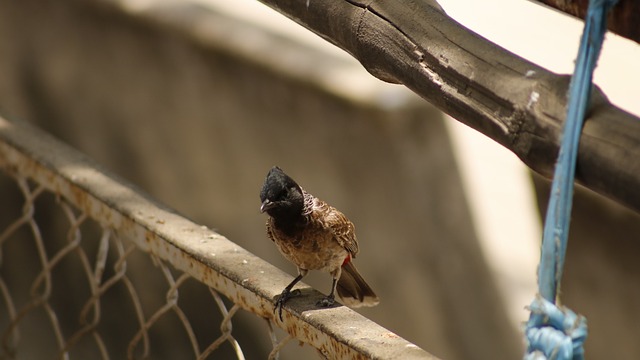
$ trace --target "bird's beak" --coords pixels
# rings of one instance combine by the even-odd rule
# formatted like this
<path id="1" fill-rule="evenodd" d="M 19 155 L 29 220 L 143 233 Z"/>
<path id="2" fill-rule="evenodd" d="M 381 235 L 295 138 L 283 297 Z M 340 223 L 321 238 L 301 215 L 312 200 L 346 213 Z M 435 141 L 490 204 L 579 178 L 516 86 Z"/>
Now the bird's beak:
<path id="1" fill-rule="evenodd" d="M 261 205 L 260 209 L 261 213 L 263 213 L 268 210 L 274 207 L 275 204 L 268 199 L 266 199 Z"/>

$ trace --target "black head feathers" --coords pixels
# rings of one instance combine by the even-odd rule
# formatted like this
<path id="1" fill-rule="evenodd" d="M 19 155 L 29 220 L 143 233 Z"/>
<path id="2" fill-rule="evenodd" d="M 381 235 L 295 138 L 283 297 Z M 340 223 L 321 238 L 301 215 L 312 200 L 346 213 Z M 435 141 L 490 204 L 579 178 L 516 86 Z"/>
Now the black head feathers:
<path id="1" fill-rule="evenodd" d="M 260 208 L 261 212 L 265 212 L 274 217 L 292 217 L 301 215 L 304 205 L 304 198 L 301 187 L 290 177 L 283 172 L 284 171 L 275 165 L 267 175 L 260 193 L 260 199 L 262 203 Z"/>

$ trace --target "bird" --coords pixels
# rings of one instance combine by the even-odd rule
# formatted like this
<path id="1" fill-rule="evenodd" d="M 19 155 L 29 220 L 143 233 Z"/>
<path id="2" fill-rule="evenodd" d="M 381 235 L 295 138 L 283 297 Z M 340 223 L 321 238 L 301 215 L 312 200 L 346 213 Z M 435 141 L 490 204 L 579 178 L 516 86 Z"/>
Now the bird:
<path id="1" fill-rule="evenodd" d="M 332 276 L 332 286 L 329 294 L 315 304 L 320 307 L 330 307 L 334 305 L 336 292 L 343 304 L 350 307 L 373 306 L 379 304 L 379 299 L 357 270 L 352 261 L 360 251 L 353 223 L 340 211 L 307 192 L 301 187 L 279 167 L 275 166 L 269 170 L 260 193 L 261 206 L 259 211 L 268 213 L 266 224 L 267 236 L 273 241 L 280 252 L 286 259 L 296 265 L 298 274 L 290 284 L 286 286 L 276 301 L 274 312 L 279 311 L 279 317 L 282 322 L 282 308 L 287 301 L 298 293 L 291 290 L 311 269 L 327 272 Z"/>

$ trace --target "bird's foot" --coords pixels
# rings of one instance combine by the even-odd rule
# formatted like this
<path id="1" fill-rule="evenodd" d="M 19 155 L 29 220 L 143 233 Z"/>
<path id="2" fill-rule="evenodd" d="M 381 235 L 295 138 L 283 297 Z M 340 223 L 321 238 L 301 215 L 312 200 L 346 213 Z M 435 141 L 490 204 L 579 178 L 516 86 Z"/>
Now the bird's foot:
<path id="1" fill-rule="evenodd" d="M 274 308 L 274 313 L 278 312 L 278 315 L 280 319 L 280 321 L 283 321 L 282 314 L 282 309 L 285 303 L 291 298 L 297 296 L 301 294 L 301 292 L 298 288 L 292 291 L 285 289 L 278 297 L 276 301 L 276 305 Z"/>
<path id="2" fill-rule="evenodd" d="M 335 298 L 332 296 L 327 296 L 318 301 L 316 304 L 319 307 L 330 307 L 334 305 L 335 303 Z"/>

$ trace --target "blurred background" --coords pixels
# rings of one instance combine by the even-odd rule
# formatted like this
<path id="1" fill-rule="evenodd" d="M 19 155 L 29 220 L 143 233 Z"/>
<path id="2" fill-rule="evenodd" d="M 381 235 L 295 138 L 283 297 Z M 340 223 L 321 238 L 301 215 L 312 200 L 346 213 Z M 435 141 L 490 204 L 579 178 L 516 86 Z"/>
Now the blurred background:
<path id="1" fill-rule="evenodd" d="M 401 86 L 387 84 L 373 78 L 350 56 L 257 1 L 189 0 L 0 0 L 0 113 L 7 118 L 30 121 L 87 154 L 106 167 L 194 221 L 209 226 L 250 251 L 294 275 L 295 271 L 266 237 L 258 194 L 269 167 L 279 165 L 307 190 L 345 212 L 356 225 L 361 250 L 356 265 L 382 299 L 378 307 L 357 311 L 443 359 L 520 359 L 523 350 L 522 325 L 529 315 L 525 308 L 534 296 L 541 227 L 548 191 L 548 181 L 531 173 L 515 156 L 492 141 L 456 122 Z M 589 358 L 637 359 L 640 349 L 636 337 L 640 330 L 640 267 L 636 259 L 640 223 L 638 215 L 581 187 L 576 193 L 571 235 L 561 296 L 563 303 L 588 317 L 590 335 L 585 347 Z M 448 0 L 439 2 L 451 17 L 493 42 L 556 73 L 571 73 L 582 29 L 582 22 L 525 0 Z M 638 45 L 609 33 L 594 80 L 616 105 L 639 115 L 640 72 L 635 70 L 640 54 Z M 312 274 L 304 281 L 326 293 L 331 282 L 325 274 Z M 253 340 L 257 347 L 269 345 L 267 337 Z M 295 347 L 284 353 L 286 358 L 298 358 Z"/>

